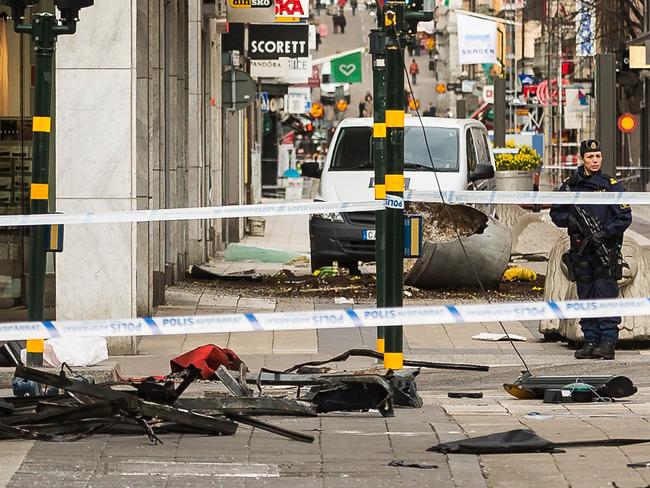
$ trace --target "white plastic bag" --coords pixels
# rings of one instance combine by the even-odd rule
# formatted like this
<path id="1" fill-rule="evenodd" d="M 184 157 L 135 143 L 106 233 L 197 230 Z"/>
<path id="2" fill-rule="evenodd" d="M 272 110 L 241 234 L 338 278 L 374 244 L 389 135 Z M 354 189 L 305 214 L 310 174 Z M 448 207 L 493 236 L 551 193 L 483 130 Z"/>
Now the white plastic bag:
<path id="1" fill-rule="evenodd" d="M 101 337 L 66 337 L 49 339 L 45 341 L 44 356 L 44 360 L 52 366 L 59 368 L 64 362 L 70 366 L 84 367 L 94 365 L 108 359 L 108 351 L 106 338 Z"/>

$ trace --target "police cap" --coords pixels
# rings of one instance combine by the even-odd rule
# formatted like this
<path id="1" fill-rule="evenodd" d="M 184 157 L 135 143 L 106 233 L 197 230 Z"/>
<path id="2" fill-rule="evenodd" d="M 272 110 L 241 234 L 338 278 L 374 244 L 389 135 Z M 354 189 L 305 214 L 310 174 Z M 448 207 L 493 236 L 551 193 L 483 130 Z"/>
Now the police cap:
<path id="1" fill-rule="evenodd" d="M 581 141 L 579 152 L 581 157 L 584 157 L 585 153 L 594 152 L 600 152 L 601 150 L 600 144 L 598 140 L 591 139 Z"/>

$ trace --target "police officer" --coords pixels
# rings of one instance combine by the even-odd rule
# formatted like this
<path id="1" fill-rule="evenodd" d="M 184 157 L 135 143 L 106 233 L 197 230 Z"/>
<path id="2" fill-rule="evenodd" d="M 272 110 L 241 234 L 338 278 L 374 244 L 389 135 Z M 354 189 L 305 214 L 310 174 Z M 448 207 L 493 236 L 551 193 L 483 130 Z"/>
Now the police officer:
<path id="1" fill-rule="evenodd" d="M 562 257 L 576 283 L 578 298 L 583 299 L 602 299 L 618 297 L 619 291 L 617 280 L 621 278 L 623 261 L 620 253 L 624 231 L 631 225 L 632 217 L 629 205 L 604 205 L 581 205 L 580 208 L 591 214 L 600 225 L 600 230 L 596 232 L 585 230 L 584 222 L 574 205 L 553 205 L 550 212 L 551 219 L 558 227 L 567 228 L 571 243 L 569 252 Z M 598 140 L 585 140 L 580 144 L 580 154 L 583 164 L 579 166 L 575 174 L 565 180 L 559 191 L 620 192 L 624 191 L 623 185 L 615 179 L 601 172 L 602 160 L 602 152 Z M 620 317 L 607 317 L 603 318 L 582 318 L 580 324 L 585 339 L 581 348 L 575 352 L 575 359 L 614 359 L 619 332 Z"/>

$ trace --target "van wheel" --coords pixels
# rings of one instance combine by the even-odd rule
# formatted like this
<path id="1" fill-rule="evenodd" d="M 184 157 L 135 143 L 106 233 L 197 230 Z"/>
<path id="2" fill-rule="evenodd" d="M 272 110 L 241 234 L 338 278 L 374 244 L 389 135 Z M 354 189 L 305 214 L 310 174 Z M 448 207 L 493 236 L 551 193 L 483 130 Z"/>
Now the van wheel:
<path id="1" fill-rule="evenodd" d="M 330 266 L 332 266 L 333 262 L 332 260 L 323 259 L 319 259 L 312 256 L 311 261 L 311 272 L 313 273 L 319 269 L 323 267 Z"/>

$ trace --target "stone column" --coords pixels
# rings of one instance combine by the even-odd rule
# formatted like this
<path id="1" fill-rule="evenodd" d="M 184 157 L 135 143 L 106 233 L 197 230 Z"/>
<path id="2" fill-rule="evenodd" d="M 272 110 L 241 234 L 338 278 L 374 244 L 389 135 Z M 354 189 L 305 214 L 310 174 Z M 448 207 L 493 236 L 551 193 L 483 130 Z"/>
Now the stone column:
<path id="1" fill-rule="evenodd" d="M 59 37 L 56 60 L 56 152 L 57 164 L 56 185 L 58 210 L 67 213 L 125 211 L 137 209 L 136 118 L 136 56 L 137 0 L 111 0 L 83 10 L 77 34 Z M 64 252 L 57 257 L 56 309 L 58 319 L 128 318 L 136 315 L 136 253 L 137 231 L 135 224 L 67 225 Z M 111 343 L 120 346 L 117 352 L 113 347 L 111 353 L 135 353 L 135 341 L 126 339 Z"/>
<path id="2" fill-rule="evenodd" d="M 221 33 L 218 29 L 218 22 L 216 18 L 209 19 L 210 39 L 210 109 L 209 113 L 211 125 L 209 138 L 210 144 L 210 158 L 209 163 L 211 176 L 211 186 L 209 190 L 209 204 L 213 206 L 219 206 L 224 204 L 222 187 L 223 175 L 223 147 L 222 143 L 223 111 L 221 88 L 222 58 Z M 212 221 L 214 231 L 212 252 L 223 250 L 223 237 L 221 221 Z"/>
<path id="3" fill-rule="evenodd" d="M 204 139 L 203 108 L 203 76 L 202 63 L 203 59 L 202 20 L 202 0 L 190 0 L 188 6 L 188 33 L 187 50 L 188 54 L 187 73 L 187 177 L 187 186 L 188 202 L 190 207 L 198 207 L 205 206 L 205 192 L 203 143 Z M 201 264 L 207 260 L 206 249 L 206 221 L 198 220 L 188 222 L 189 228 L 188 243 L 188 264 Z"/>

